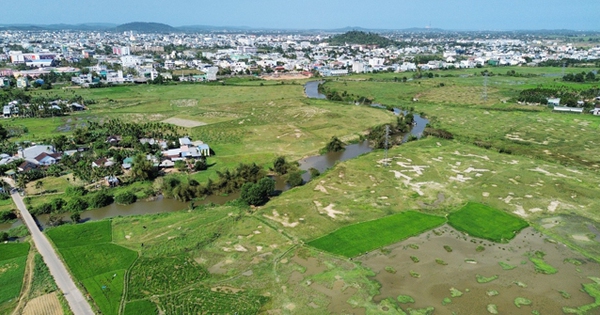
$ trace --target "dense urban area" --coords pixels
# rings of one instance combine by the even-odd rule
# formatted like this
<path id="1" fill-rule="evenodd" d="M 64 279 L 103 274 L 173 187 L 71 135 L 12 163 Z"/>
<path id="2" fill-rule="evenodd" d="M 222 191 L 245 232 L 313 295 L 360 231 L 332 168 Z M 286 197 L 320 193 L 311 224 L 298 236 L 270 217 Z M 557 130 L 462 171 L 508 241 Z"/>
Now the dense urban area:
<path id="1" fill-rule="evenodd" d="M 428 28 L 397 31 L 354 29 L 297 31 L 184 27 L 135 22 L 117 26 L 0 26 L 0 173 L 0 314 L 484 314 L 596 314 L 600 309 L 600 217 L 596 193 L 600 185 L 600 162 L 597 135 L 600 125 L 600 32 L 567 31 L 459 32 Z"/>

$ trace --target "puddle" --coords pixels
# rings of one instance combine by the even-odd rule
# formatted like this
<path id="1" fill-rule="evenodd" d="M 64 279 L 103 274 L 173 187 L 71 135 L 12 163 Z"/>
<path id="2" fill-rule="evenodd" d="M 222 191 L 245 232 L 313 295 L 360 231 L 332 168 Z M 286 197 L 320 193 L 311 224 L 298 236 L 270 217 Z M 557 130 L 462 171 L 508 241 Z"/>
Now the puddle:
<path id="1" fill-rule="evenodd" d="M 487 314 L 487 304 L 496 304 L 500 314 L 531 314 L 532 310 L 536 310 L 543 314 L 562 314 L 562 306 L 579 306 L 593 302 L 592 297 L 580 291 L 582 283 L 590 283 L 589 276 L 598 276 L 599 265 L 591 261 L 579 266 L 564 262 L 566 258 L 586 259 L 561 244 L 555 244 L 545 241 L 546 237 L 532 228 L 527 228 L 508 244 L 500 244 L 468 237 L 446 225 L 433 231 L 387 247 L 382 251 L 375 251 L 357 258 L 366 267 L 371 268 L 377 275 L 373 278 L 381 284 L 380 295 L 374 297 L 375 303 L 389 297 L 396 299 L 398 295 L 408 295 L 414 298 L 415 303 L 403 306 L 414 308 L 435 307 L 435 314 Z M 546 254 L 543 259 L 558 270 L 557 274 L 549 275 L 535 273 L 533 264 L 528 260 L 526 253 L 540 251 Z M 523 297 L 532 301 L 532 305 L 518 308 L 513 304 L 516 297 Z M 485 283 L 478 283 L 475 276 L 491 277 L 497 275 L 498 279 Z M 464 294 L 460 297 L 452 298 L 450 288 L 456 288 Z M 504 270 L 498 263 L 503 262 L 516 267 L 511 270 Z M 564 291 L 572 296 L 568 299 L 564 299 L 559 291 Z M 442 305 L 443 298 L 451 298 L 450 304 Z M 490 296 L 486 293 L 493 290 L 498 291 L 498 295 Z M 418 258 L 418 262 L 414 262 L 411 256 Z M 445 250 L 445 246 L 452 251 Z"/>

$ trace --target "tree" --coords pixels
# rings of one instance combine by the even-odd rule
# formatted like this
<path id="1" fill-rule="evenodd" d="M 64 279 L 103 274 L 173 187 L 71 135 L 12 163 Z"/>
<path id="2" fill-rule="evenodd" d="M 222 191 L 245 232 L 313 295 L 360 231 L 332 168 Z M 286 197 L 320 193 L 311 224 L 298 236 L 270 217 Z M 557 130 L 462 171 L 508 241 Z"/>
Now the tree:
<path id="1" fill-rule="evenodd" d="M 198 159 L 194 164 L 194 168 L 193 166 L 194 171 L 203 171 L 207 169 L 208 167 L 208 166 L 205 159 Z"/>
<path id="2" fill-rule="evenodd" d="M 188 171 L 187 170 L 187 166 L 186 162 L 182 160 L 179 160 L 174 163 L 175 168 L 179 171 L 182 172 Z"/>
<path id="3" fill-rule="evenodd" d="M 275 182 L 270 178 L 266 177 L 255 183 L 246 183 L 242 186 L 241 191 L 241 199 L 248 204 L 256 206 L 261 205 L 265 203 L 269 200 L 269 197 L 273 192 L 275 188 Z"/>
<path id="4" fill-rule="evenodd" d="M 302 171 L 297 171 L 289 173 L 288 177 L 286 181 L 291 187 L 294 187 L 299 186 L 303 184 L 302 173 Z"/>
<path id="5" fill-rule="evenodd" d="M 311 179 L 315 178 L 321 175 L 320 174 L 320 173 L 318 169 L 311 167 L 309 170 L 311 177 Z"/>
<path id="6" fill-rule="evenodd" d="M 125 191 L 115 195 L 114 199 L 116 203 L 125 205 L 134 203 L 137 199 L 136 195 L 134 194 L 130 191 Z"/>
<path id="7" fill-rule="evenodd" d="M 288 170 L 287 168 L 287 164 L 284 156 L 280 156 L 276 158 L 274 162 L 274 171 L 281 175 L 285 175 L 286 174 Z"/>
<path id="8" fill-rule="evenodd" d="M 40 180 L 36 182 L 35 187 L 37 191 L 38 189 L 38 191 L 43 189 L 44 184 L 42 180 Z"/>
<path id="9" fill-rule="evenodd" d="M 71 221 L 75 223 L 78 223 L 81 219 L 81 213 L 79 212 L 75 212 L 70 215 L 70 217 Z"/>
<path id="10" fill-rule="evenodd" d="M 1 124 L 0 127 L 0 141 L 4 141 L 4 140 L 8 139 L 8 132 Z"/>
<path id="11" fill-rule="evenodd" d="M 150 160 L 148 160 L 144 154 L 139 154 L 135 156 L 131 170 L 131 175 L 134 180 L 139 180 L 143 181 L 146 180 L 150 180 L 156 177 L 156 169 Z"/>
<path id="12" fill-rule="evenodd" d="M 325 148 L 327 152 L 337 152 L 345 150 L 345 145 L 340 139 L 335 136 L 333 136 L 330 141 L 326 146 L 326 148 Z"/>
<path id="13" fill-rule="evenodd" d="M 91 194 L 88 198 L 89 206 L 92 208 L 99 208 L 104 207 L 110 205 L 114 201 L 113 197 L 104 190 L 102 190 L 94 194 Z"/>

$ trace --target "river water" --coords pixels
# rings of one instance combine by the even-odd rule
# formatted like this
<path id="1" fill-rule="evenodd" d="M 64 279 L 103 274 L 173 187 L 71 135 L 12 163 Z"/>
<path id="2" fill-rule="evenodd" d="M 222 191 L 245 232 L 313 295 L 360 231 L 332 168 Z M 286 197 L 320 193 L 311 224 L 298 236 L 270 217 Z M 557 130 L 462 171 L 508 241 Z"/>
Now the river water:
<path id="1" fill-rule="evenodd" d="M 189 207 L 191 203 L 185 203 L 172 199 L 164 198 L 161 195 L 153 200 L 147 201 L 139 201 L 130 205 L 124 205 L 112 204 L 106 207 L 85 211 L 81 213 L 81 221 L 98 220 L 112 217 L 171 212 L 178 211 Z M 369 145 L 368 140 L 363 142 L 347 145 L 344 151 L 336 152 L 331 152 L 321 155 L 313 156 L 305 158 L 299 161 L 300 169 L 306 171 L 303 174 L 304 181 L 307 182 L 311 179 L 309 169 L 314 168 L 322 172 L 332 167 L 338 162 L 342 162 L 372 151 L 373 150 Z M 403 136 L 403 142 L 407 141 L 410 135 L 420 138 L 426 125 L 428 120 L 415 114 L 415 124 L 412 126 L 411 131 Z M 216 195 L 207 196 L 203 201 L 195 201 L 193 205 L 198 205 L 211 203 L 218 204 L 223 204 L 239 197 L 239 193 L 235 193 L 226 196 Z M 308 98 L 325 99 L 325 95 L 318 92 L 318 87 L 323 81 L 312 81 L 305 84 L 305 93 Z M 272 177 L 276 182 L 276 191 L 281 192 L 286 191 L 290 188 L 281 177 Z M 48 225 L 49 215 L 41 215 L 36 217 L 39 226 L 43 228 Z M 0 231 L 5 231 L 23 224 L 18 220 L 11 224 L 0 224 Z M 395 107 L 393 112 L 397 115 L 407 113 Z M 70 221 L 68 213 L 61 216 L 64 221 Z"/>

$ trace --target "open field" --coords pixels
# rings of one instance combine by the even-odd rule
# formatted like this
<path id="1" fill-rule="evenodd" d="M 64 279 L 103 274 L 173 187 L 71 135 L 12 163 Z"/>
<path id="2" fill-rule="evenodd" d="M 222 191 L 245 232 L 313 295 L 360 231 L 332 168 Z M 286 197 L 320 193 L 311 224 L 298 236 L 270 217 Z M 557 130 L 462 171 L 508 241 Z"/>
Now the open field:
<path id="1" fill-rule="evenodd" d="M 326 83 L 329 88 L 370 97 L 383 104 L 410 107 L 426 114 L 434 126 L 452 132 L 454 141 L 430 137 L 391 148 L 388 153 L 376 151 L 339 164 L 304 186 L 291 189 L 261 207 L 247 208 L 239 205 L 209 206 L 179 212 L 120 218 L 47 230 L 75 278 L 84 285 L 103 314 L 271 313 L 276 314 L 309 314 L 346 313 L 361 314 L 402 313 L 434 307 L 441 315 L 497 308 L 501 313 L 520 314 L 554 314 L 562 310 L 597 311 L 598 286 L 594 279 L 600 259 L 600 201 L 596 198 L 600 180 L 596 137 L 600 122 L 595 116 L 554 114 L 544 107 L 520 105 L 508 101 L 522 90 L 542 84 L 555 84 L 561 69 L 494 68 L 490 71 L 548 74 L 552 76 L 523 77 L 489 76 L 488 101 L 481 99 L 481 69 L 438 72 L 455 76 L 393 83 L 393 74 L 353 76 Z M 80 91 L 98 102 L 88 112 L 74 114 L 72 123 L 85 116 L 98 120 L 117 116 L 129 120 L 187 122 L 183 119 L 207 124 L 185 130 L 196 140 L 208 142 L 217 154 L 208 161 L 216 164 L 207 171 L 180 177 L 204 182 L 218 171 L 244 161 L 269 165 L 277 154 L 295 159 L 318 152 L 333 134 L 351 141 L 369 127 L 395 119 L 388 111 L 320 100 L 303 99 L 301 85 L 240 81 L 238 85 L 137 86 Z M 397 302 L 403 294 L 414 298 L 414 305 Z M 461 231 L 444 226 L 445 217 Z M 352 81 L 371 77 L 375 81 Z M 564 84 L 584 88 L 592 85 Z"/>
<path id="2" fill-rule="evenodd" d="M 465 232 L 469 235 L 480 238 L 488 239 L 500 243 L 504 243 L 511 239 L 524 228 L 529 226 L 524 220 L 515 216 L 497 210 L 481 204 L 470 202 L 458 211 L 451 213 L 448 217 L 448 223 L 458 230 Z"/>
<path id="3" fill-rule="evenodd" d="M 27 257 L 30 247 L 29 243 L 9 243 L 7 244 L 0 244 L 0 314 L 10 313 L 15 306 L 21 290 Z"/>
<path id="4" fill-rule="evenodd" d="M 444 223 L 445 218 L 423 214 L 418 212 L 408 211 L 379 219 L 356 224 L 339 229 L 332 233 L 308 243 L 310 245 L 323 250 L 348 257 L 352 257 L 378 248 L 384 246 L 392 244 L 412 236 L 420 234 Z"/>

